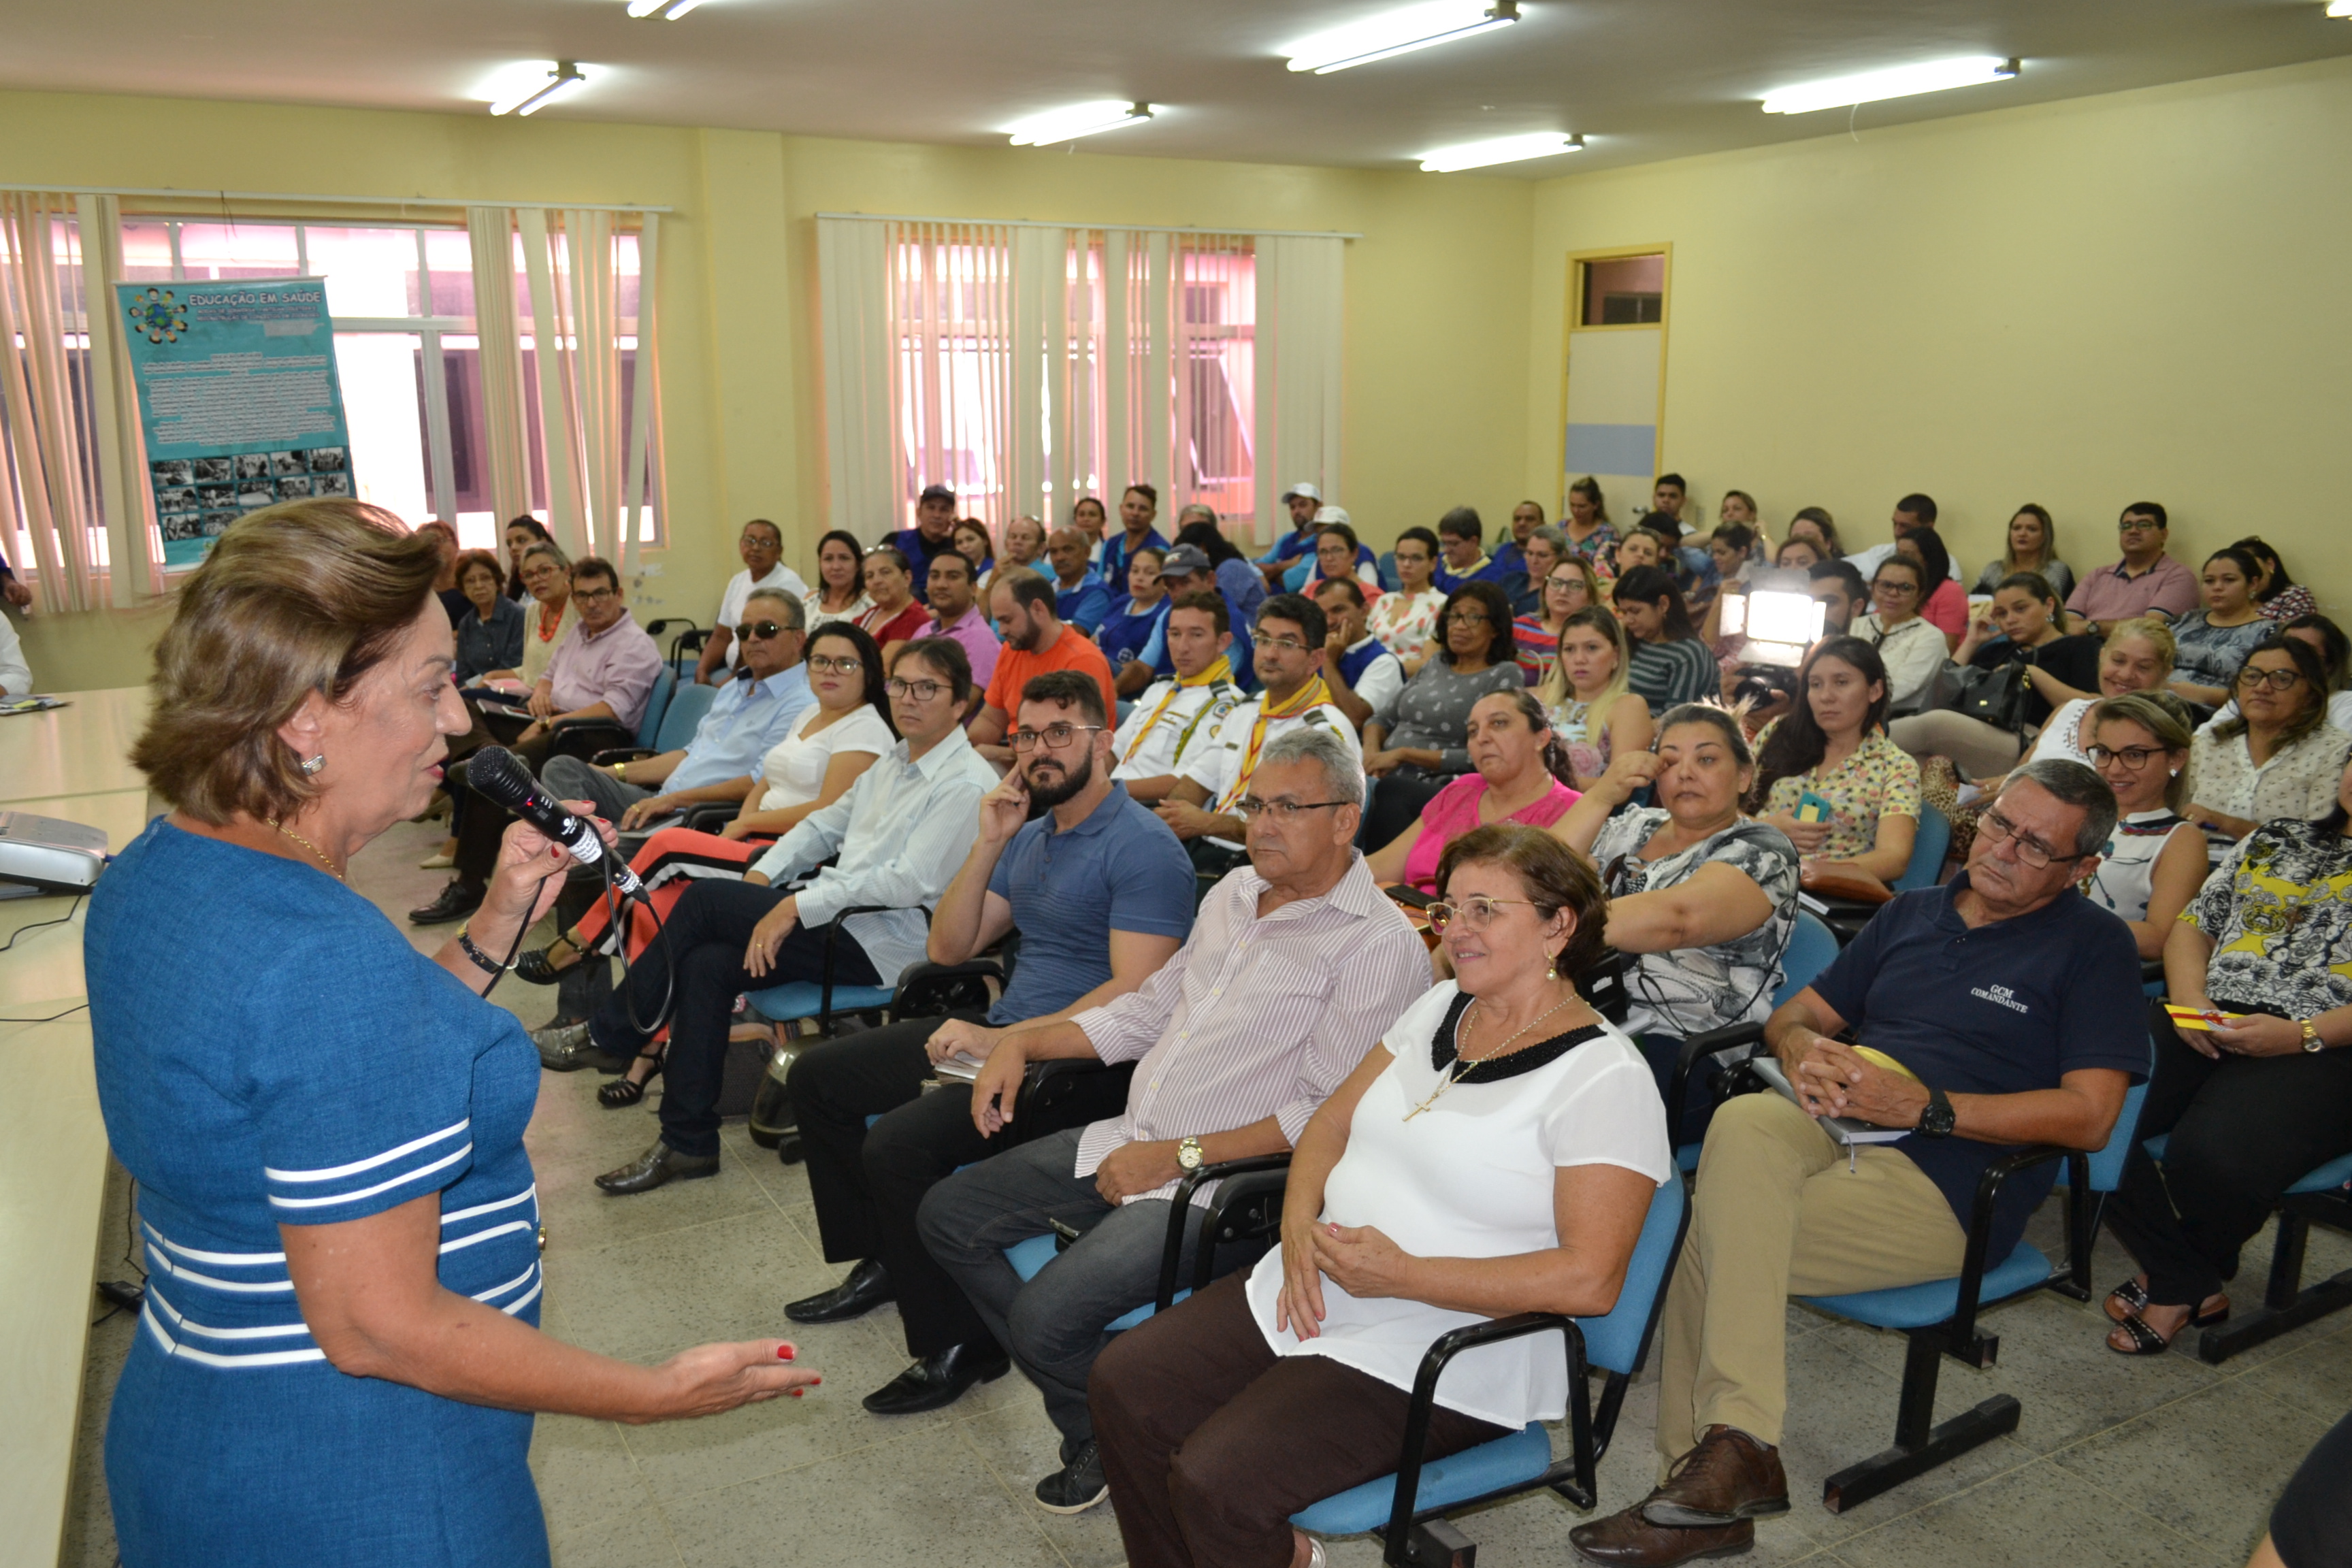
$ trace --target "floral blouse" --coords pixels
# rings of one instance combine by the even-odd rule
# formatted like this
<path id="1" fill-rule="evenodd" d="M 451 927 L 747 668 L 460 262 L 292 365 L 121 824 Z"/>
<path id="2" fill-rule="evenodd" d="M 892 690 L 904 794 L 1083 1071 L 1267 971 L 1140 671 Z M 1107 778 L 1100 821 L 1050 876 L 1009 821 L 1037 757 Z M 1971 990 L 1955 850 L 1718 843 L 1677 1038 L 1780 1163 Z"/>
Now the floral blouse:
<path id="1" fill-rule="evenodd" d="M 1611 743 L 1608 730 L 1591 711 L 1590 704 L 1572 698 L 1549 710 L 1550 726 L 1564 744 L 1571 772 L 1580 779 L 1594 779 L 1605 771 L 1610 762 Z"/>
<path id="2" fill-rule="evenodd" d="M 1631 997 L 1624 1031 L 1632 1036 L 1660 1032 L 1683 1037 L 1744 1023 L 1760 1023 L 1770 1012 L 1799 906 L 1799 858 L 1789 839 L 1775 826 L 1745 819 L 1674 855 L 1644 862 L 1639 851 L 1671 818 L 1664 808 L 1622 809 L 1608 820 L 1596 837 L 1590 858 L 1601 869 L 1612 899 L 1676 886 L 1716 861 L 1727 864 L 1748 878 L 1771 900 L 1772 913 L 1757 930 L 1712 946 L 1635 955 L 1627 981 Z"/>
<path id="3" fill-rule="evenodd" d="M 1801 797 L 1808 790 L 1830 802 L 1829 833 L 1815 858 L 1829 860 L 1850 860 L 1876 847 L 1878 820 L 1885 815 L 1919 818 L 1921 801 L 1918 761 L 1895 745 L 1883 730 L 1873 730 L 1855 751 L 1825 773 L 1821 767 L 1775 780 L 1766 797 L 1763 815 L 1796 814 Z M 1781 721 L 1775 719 L 1758 734 L 1756 747 L 1759 754 Z"/>
<path id="4" fill-rule="evenodd" d="M 2207 974 L 2207 995 L 2239 1010 L 2260 1011 L 2293 1018 L 2307 1017 L 2352 1003 L 2352 841 L 2309 821 L 2281 820 L 2265 823 L 2231 849 L 2180 915 L 2215 942 Z"/>
<path id="5" fill-rule="evenodd" d="M 1368 616 L 1368 630 L 1386 649 L 1402 658 L 1419 658 L 1426 655 L 1445 595 L 1433 588 L 1416 595 L 1400 591 L 1382 594 L 1375 601 Z"/>
<path id="6" fill-rule="evenodd" d="M 2267 602 L 2260 603 L 2257 606 L 2263 617 L 2275 623 L 2283 623 L 2316 612 L 2315 601 L 2307 586 L 2297 584 L 2285 588 Z"/>
<path id="7" fill-rule="evenodd" d="M 2243 731 L 2226 739 L 2202 731 L 2194 737 L 2190 756 L 2190 800 L 2216 812 L 2265 825 L 2278 818 L 2313 819 L 2331 809 L 2352 737 L 2325 723 L 2314 732 L 2273 752 L 2268 763 L 2254 765 Z M 2210 828 L 2207 833 L 2210 856 L 2218 864 L 2233 846 L 2231 839 Z"/>

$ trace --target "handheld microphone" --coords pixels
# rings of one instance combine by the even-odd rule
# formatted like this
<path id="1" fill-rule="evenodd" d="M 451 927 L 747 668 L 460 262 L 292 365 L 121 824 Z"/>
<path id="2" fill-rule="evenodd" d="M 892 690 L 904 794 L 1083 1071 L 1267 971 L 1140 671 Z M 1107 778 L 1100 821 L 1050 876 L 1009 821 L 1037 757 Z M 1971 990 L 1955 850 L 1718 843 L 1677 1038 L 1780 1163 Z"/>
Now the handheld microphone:
<path id="1" fill-rule="evenodd" d="M 562 845 L 583 865 L 593 865 L 603 859 L 607 848 L 592 822 L 580 816 L 545 791 L 520 759 L 506 748 L 493 745 L 479 749 L 467 764 L 468 786 L 486 799 L 526 821 Z M 610 870 L 614 886 L 623 895 L 650 905 L 648 894 L 630 867 L 615 857 Z"/>

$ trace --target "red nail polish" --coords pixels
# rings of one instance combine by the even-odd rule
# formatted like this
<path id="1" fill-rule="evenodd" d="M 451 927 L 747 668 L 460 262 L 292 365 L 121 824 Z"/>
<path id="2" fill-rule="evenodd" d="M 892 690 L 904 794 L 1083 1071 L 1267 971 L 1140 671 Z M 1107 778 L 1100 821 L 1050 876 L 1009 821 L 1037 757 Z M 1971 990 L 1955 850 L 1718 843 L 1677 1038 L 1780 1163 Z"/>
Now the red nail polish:
<path id="1" fill-rule="evenodd" d="M 791 1344 L 779 1345 L 775 1353 L 778 1360 L 788 1361 L 794 1359 L 794 1349 Z"/>

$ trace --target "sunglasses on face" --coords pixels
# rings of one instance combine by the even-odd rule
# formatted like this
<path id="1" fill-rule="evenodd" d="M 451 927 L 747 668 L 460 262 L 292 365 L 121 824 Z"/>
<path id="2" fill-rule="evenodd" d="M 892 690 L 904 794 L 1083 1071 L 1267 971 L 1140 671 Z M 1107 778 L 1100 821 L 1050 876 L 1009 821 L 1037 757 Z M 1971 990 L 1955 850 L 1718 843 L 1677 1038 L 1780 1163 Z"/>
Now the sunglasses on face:
<path id="1" fill-rule="evenodd" d="M 735 628 L 738 638 L 748 641 L 756 638 L 763 640 L 773 638 L 793 628 L 784 626 L 776 622 L 764 620 L 754 623 L 744 623 Z"/>

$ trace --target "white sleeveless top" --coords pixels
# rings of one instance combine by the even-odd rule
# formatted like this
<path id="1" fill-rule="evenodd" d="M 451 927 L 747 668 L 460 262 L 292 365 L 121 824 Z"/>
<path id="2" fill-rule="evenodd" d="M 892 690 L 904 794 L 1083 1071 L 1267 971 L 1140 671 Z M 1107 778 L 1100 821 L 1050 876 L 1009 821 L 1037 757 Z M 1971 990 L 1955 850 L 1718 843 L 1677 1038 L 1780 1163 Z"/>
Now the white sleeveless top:
<path id="1" fill-rule="evenodd" d="M 1675 1177 L 1663 1109 L 1651 1069 L 1633 1043 L 1610 1025 L 1540 1068 L 1495 1082 L 1458 1082 L 1409 1123 L 1405 1119 L 1446 1077 L 1433 1065 L 1432 1044 L 1459 991 L 1450 980 L 1423 994 L 1384 1035 L 1394 1061 L 1367 1089 L 1352 1115 L 1348 1149 L 1327 1180 L 1323 1219 L 1347 1226 L 1375 1226 L 1408 1254 L 1423 1257 L 1504 1258 L 1556 1247 L 1555 1170 L 1596 1163 L 1621 1165 L 1660 1184 Z M 1486 1319 L 1407 1300 L 1355 1300 L 1325 1277 L 1321 1335 L 1307 1342 L 1274 1326 L 1284 1272 L 1278 1248 L 1256 1264 L 1246 1289 L 1253 1314 L 1276 1354 L 1321 1354 L 1409 1392 L 1423 1354 L 1438 1335 Z M 1566 1362 L 1557 1335 L 1537 1335 L 1471 1350 L 1450 1363 L 1436 1391 L 1437 1404 L 1511 1429 L 1565 1415 Z"/>
<path id="2" fill-rule="evenodd" d="M 878 756 L 890 751 L 898 740 L 874 707 L 864 704 L 812 734 L 808 727 L 824 714 L 822 707 L 812 705 L 797 719 L 786 736 L 763 756 L 760 778 L 766 790 L 754 810 L 782 810 L 817 799 L 834 755 L 843 752 L 865 752 Z"/>

